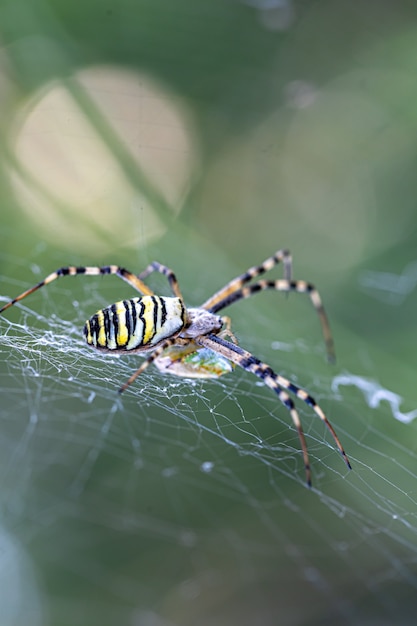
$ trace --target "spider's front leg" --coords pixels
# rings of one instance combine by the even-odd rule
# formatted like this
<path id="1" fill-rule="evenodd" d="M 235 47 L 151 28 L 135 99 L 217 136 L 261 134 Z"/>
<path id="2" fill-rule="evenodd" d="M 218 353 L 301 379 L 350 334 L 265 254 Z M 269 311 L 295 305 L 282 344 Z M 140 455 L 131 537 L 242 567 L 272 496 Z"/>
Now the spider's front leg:
<path id="1" fill-rule="evenodd" d="M 348 468 L 351 469 L 351 465 L 342 445 L 334 429 L 321 408 L 308 393 L 287 379 L 276 373 L 267 365 L 239 346 L 227 341 L 218 335 L 210 334 L 196 338 L 197 343 L 219 353 L 245 370 L 252 373 L 265 382 L 277 395 L 279 399 L 289 411 L 298 434 L 303 454 L 307 483 L 311 487 L 311 473 L 308 452 L 304 434 L 297 410 L 287 391 L 293 394 L 310 406 L 327 427 L 333 438 Z"/>
<path id="2" fill-rule="evenodd" d="M 214 313 L 242 299 L 246 299 L 257 293 L 270 289 L 280 292 L 288 293 L 294 292 L 308 295 L 312 304 L 318 315 L 322 330 L 329 362 L 335 362 L 335 353 L 333 337 L 330 329 L 330 325 L 319 293 L 313 285 L 303 280 L 298 280 L 290 281 L 285 279 L 269 280 L 262 279 L 253 284 L 235 290 L 222 300 L 209 310 Z"/>
<path id="3" fill-rule="evenodd" d="M 251 267 L 244 273 L 228 282 L 225 286 L 204 302 L 201 306 L 213 313 L 226 306 L 222 303 L 227 301 L 235 292 L 239 291 L 249 282 L 258 276 L 263 274 L 269 271 L 278 264 L 282 262 L 284 267 L 284 279 L 290 281 L 292 277 L 292 257 L 290 251 L 285 249 L 280 249 L 275 254 L 268 258 L 259 265 Z"/>

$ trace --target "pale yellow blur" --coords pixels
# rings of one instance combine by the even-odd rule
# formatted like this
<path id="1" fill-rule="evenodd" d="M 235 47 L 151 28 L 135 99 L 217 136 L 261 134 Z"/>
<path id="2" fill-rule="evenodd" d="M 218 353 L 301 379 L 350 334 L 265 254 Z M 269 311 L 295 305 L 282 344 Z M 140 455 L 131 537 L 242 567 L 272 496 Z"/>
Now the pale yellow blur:
<path id="1" fill-rule="evenodd" d="M 183 102 L 161 86 L 144 76 L 111 67 L 95 67 L 81 72 L 68 83 L 56 81 L 47 85 L 27 102 L 17 115 L 12 133 L 14 159 L 11 169 L 11 178 L 20 205 L 42 239 L 51 241 L 81 254 L 87 250 L 97 253 L 103 252 L 111 245 L 112 251 L 132 246 L 139 247 L 162 236 L 169 223 L 169 215 L 179 212 L 199 160 L 193 137 L 191 117 Z M 72 83 L 92 105 L 88 110 L 80 104 L 71 89 Z M 140 183 L 145 180 L 153 194 Z M 135 178 L 135 167 L 140 175 Z"/>

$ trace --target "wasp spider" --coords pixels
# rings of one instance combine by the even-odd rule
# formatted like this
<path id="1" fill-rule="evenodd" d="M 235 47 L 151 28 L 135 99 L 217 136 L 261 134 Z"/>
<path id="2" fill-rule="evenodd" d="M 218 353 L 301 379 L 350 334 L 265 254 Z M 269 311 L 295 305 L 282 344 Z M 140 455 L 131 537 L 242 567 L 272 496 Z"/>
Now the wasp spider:
<path id="1" fill-rule="evenodd" d="M 161 371 L 179 376 L 204 378 L 217 377 L 231 370 L 236 365 L 255 375 L 274 391 L 284 406 L 288 409 L 298 434 L 302 450 L 307 482 L 311 487 L 311 472 L 306 442 L 299 415 L 289 394 L 293 394 L 310 406 L 328 428 L 349 470 L 351 465 L 335 431 L 318 404 L 307 392 L 273 370 L 250 353 L 239 346 L 231 330 L 229 319 L 216 314 L 233 303 L 267 289 L 308 294 L 320 320 L 329 360 L 334 360 L 334 347 L 328 320 L 318 292 L 313 285 L 302 280 L 292 280 L 292 260 L 288 250 L 280 250 L 259 265 L 252 267 L 229 283 L 197 308 L 186 308 L 174 271 L 155 261 L 138 275 L 116 265 L 101 267 L 64 267 L 52 273 L 39 283 L 21 294 L 0 309 L 0 313 L 42 287 L 63 276 L 86 275 L 117 275 L 139 292 L 141 296 L 117 302 L 95 313 L 84 325 L 84 334 L 87 344 L 99 350 L 123 353 L 152 351 L 150 355 L 120 388 L 118 392 L 123 392 L 151 363 L 155 363 Z M 143 281 L 153 272 L 158 272 L 166 276 L 174 297 L 156 296 Z M 249 284 L 254 279 L 270 270 L 279 263 L 284 263 L 284 278 L 275 280 L 261 279 Z"/>

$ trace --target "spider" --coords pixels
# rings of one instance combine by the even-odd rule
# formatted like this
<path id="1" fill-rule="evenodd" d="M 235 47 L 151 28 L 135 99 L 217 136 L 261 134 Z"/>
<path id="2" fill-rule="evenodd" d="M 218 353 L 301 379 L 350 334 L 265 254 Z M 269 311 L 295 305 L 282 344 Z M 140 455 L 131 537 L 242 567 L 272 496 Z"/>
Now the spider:
<path id="1" fill-rule="evenodd" d="M 151 263 L 144 271 L 137 275 L 117 265 L 76 267 L 72 266 L 59 269 L 3 306 L 0 313 L 44 286 L 63 276 L 86 275 L 117 275 L 139 292 L 141 296 L 117 302 L 96 312 L 84 325 L 84 336 L 88 345 L 102 351 L 125 353 L 152 351 L 150 355 L 119 389 L 120 394 L 153 362 L 162 371 L 185 377 L 213 378 L 228 372 L 236 365 L 260 378 L 276 395 L 289 412 L 299 437 L 304 463 L 307 485 L 311 486 L 311 472 L 308 451 L 300 419 L 290 393 L 308 404 L 328 428 L 348 468 L 351 469 L 351 465 L 335 431 L 320 407 L 309 393 L 274 371 L 267 365 L 239 346 L 230 328 L 230 318 L 218 316 L 218 312 L 233 303 L 267 289 L 308 294 L 319 318 L 329 360 L 334 361 L 334 345 L 327 317 L 319 293 L 313 285 L 303 280 L 292 280 L 292 258 L 289 251 L 281 249 L 258 266 L 251 267 L 246 272 L 232 280 L 198 307 L 186 308 L 176 276 L 172 270 L 156 261 Z M 156 296 L 143 281 L 154 271 L 165 276 L 173 293 L 172 297 Z M 284 268 L 284 278 L 273 280 L 261 279 L 249 284 L 254 279 L 270 270 L 280 262 Z"/>

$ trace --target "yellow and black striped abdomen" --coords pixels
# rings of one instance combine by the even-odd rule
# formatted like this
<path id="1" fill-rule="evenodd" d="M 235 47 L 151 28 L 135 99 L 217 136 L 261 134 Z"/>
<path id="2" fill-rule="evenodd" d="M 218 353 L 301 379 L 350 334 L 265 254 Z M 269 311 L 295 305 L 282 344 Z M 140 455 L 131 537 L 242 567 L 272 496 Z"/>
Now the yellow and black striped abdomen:
<path id="1" fill-rule="evenodd" d="M 184 327 L 186 316 L 184 306 L 180 298 L 172 297 L 160 297 L 153 295 L 129 299 L 117 302 L 99 311 L 88 320 L 84 327 L 84 334 L 87 344 L 99 349 L 127 351 L 132 350 L 145 350 L 153 348 L 162 341 L 177 334 Z"/>

